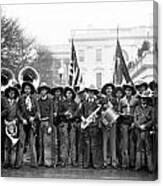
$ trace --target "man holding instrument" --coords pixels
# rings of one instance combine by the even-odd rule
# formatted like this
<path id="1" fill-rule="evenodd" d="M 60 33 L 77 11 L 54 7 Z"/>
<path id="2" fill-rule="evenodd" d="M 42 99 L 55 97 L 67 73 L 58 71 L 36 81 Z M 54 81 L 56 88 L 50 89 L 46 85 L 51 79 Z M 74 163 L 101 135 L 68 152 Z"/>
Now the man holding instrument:
<path id="1" fill-rule="evenodd" d="M 81 110 L 81 115 L 82 121 L 81 128 L 83 128 L 83 132 L 84 150 L 84 159 L 83 166 L 84 168 L 88 168 L 91 166 L 94 168 L 101 168 L 103 164 L 102 151 L 102 134 L 99 121 L 98 114 L 99 110 L 100 110 L 98 105 L 97 103 L 97 99 L 96 95 L 98 94 L 98 90 L 95 87 L 91 86 L 88 88 L 86 88 L 87 94 L 88 92 L 88 97 L 86 101 L 83 104 Z M 87 127 L 84 126 L 86 125 Z"/>

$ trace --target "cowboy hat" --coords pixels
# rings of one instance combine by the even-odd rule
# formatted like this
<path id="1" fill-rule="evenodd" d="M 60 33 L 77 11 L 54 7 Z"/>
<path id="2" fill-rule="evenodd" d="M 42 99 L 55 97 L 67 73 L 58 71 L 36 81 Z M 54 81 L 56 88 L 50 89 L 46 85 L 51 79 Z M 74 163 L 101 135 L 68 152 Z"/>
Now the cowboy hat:
<path id="1" fill-rule="evenodd" d="M 153 81 L 150 82 L 149 85 L 150 90 L 154 91 L 154 89 L 158 88 L 158 86 L 157 82 L 153 80 Z"/>
<path id="2" fill-rule="evenodd" d="M 85 88 L 85 91 L 89 92 L 88 91 L 94 92 L 94 94 L 98 94 L 99 92 L 97 88 L 93 85 L 91 84 L 89 87 Z"/>
<path id="3" fill-rule="evenodd" d="M 143 86 L 147 89 L 148 87 L 148 85 L 145 81 L 141 80 L 139 82 L 138 80 L 135 84 L 136 89 L 138 89 Z"/>
<path id="4" fill-rule="evenodd" d="M 124 91 L 122 87 L 120 86 L 116 86 L 115 89 L 115 94 L 119 91 L 121 91 L 124 97 Z"/>
<path id="5" fill-rule="evenodd" d="M 31 94 L 34 94 L 35 93 L 35 89 L 32 83 L 28 81 L 24 81 L 22 85 L 22 94 L 24 94 L 24 89 L 27 85 L 28 86 L 31 88 Z"/>
<path id="6" fill-rule="evenodd" d="M 50 91 L 51 94 L 54 95 L 56 94 L 54 93 L 58 90 L 62 91 L 60 92 L 63 93 L 63 87 L 59 86 L 55 86 L 57 87 L 53 87 Z"/>
<path id="7" fill-rule="evenodd" d="M 65 87 L 64 90 L 64 94 L 65 98 L 66 96 L 67 91 L 71 91 L 72 95 L 72 99 L 75 99 L 76 95 L 75 90 L 74 92 L 73 88 L 69 87 Z"/>
<path id="8" fill-rule="evenodd" d="M 46 89 L 48 93 L 50 91 L 50 87 L 48 86 L 46 82 L 42 82 L 38 88 L 38 93 L 42 92 L 41 91 L 41 90 Z"/>
<path id="9" fill-rule="evenodd" d="M 152 94 L 151 91 L 143 91 L 143 93 L 141 94 L 139 94 L 139 98 L 142 99 L 151 99 L 152 98 Z"/>
<path id="10" fill-rule="evenodd" d="M 8 86 L 10 87 L 6 88 L 5 92 L 5 96 L 8 97 L 9 97 L 9 93 L 10 91 L 14 91 L 15 93 L 15 97 L 16 99 L 19 95 L 19 92 L 17 88 L 13 86 Z"/>
<path id="11" fill-rule="evenodd" d="M 123 85 L 123 89 L 124 91 L 128 88 L 129 88 L 133 91 L 132 92 L 133 95 L 136 94 L 135 88 L 134 88 L 133 84 L 129 82 L 129 83 Z"/>
<path id="12" fill-rule="evenodd" d="M 113 83 L 107 83 L 102 87 L 101 92 L 103 94 L 107 94 L 105 92 L 107 88 L 108 87 L 112 87 L 113 91 L 115 88 L 115 87 Z"/>

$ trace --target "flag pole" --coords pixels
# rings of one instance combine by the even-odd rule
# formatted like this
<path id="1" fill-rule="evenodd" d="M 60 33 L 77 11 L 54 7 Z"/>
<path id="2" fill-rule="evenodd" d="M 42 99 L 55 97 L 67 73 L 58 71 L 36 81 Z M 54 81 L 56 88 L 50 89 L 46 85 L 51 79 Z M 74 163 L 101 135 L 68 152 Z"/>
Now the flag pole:
<path id="1" fill-rule="evenodd" d="M 119 40 L 119 25 L 117 25 L 117 40 Z"/>

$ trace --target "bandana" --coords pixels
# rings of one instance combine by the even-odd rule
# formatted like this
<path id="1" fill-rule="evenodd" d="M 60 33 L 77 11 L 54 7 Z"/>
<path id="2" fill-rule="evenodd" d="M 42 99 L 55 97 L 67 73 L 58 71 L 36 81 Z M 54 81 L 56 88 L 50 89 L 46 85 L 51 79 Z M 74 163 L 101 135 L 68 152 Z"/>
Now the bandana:
<path id="1" fill-rule="evenodd" d="M 30 111 L 32 110 L 32 104 L 30 96 L 27 96 L 25 102 L 27 110 Z"/>

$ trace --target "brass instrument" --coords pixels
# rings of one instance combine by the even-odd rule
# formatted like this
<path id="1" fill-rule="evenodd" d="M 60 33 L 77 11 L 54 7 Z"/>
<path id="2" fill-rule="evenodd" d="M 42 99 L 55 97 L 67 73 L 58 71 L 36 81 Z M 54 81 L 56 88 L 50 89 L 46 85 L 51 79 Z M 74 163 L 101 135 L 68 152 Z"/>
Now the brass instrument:
<path id="1" fill-rule="evenodd" d="M 13 81 L 15 81 L 15 76 L 13 72 L 8 68 L 1 68 L 1 91 L 5 91 L 6 88 L 10 86 L 12 86 Z"/>
<path id="2" fill-rule="evenodd" d="M 91 113 L 87 118 L 84 118 L 84 116 L 81 116 L 82 121 L 81 124 L 81 129 L 85 129 L 89 126 L 91 122 L 93 122 L 98 112 L 101 108 L 102 107 L 100 104 L 100 106 L 96 108 L 96 110 Z"/>
<path id="3" fill-rule="evenodd" d="M 32 83 L 36 90 L 38 88 L 40 81 L 40 76 L 36 69 L 31 66 L 26 66 L 24 67 L 23 67 L 20 71 L 18 75 L 18 80 L 20 84 L 21 85 L 22 85 L 24 81 L 28 81 Z"/>

